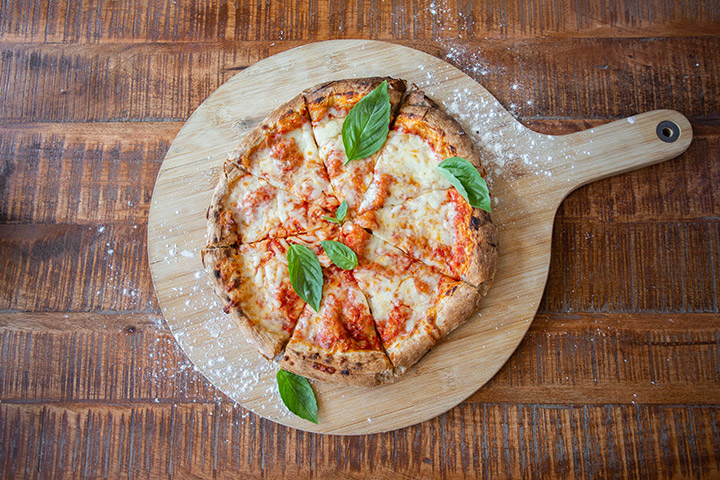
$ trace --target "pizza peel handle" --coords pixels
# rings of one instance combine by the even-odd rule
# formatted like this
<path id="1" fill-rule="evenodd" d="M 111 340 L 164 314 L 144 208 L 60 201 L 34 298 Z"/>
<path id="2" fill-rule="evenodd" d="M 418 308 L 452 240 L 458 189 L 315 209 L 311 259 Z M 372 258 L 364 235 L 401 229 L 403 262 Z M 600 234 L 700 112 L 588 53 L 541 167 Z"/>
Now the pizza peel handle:
<path id="1" fill-rule="evenodd" d="M 565 157 L 573 160 L 557 166 L 556 172 L 552 181 L 560 186 L 556 191 L 560 194 L 557 204 L 569 193 L 578 187 L 603 178 L 619 174 L 674 158 L 682 153 L 688 148 L 693 136 L 691 125 L 685 116 L 673 110 L 655 110 L 572 134 L 555 137 L 560 151 L 565 151 Z"/>

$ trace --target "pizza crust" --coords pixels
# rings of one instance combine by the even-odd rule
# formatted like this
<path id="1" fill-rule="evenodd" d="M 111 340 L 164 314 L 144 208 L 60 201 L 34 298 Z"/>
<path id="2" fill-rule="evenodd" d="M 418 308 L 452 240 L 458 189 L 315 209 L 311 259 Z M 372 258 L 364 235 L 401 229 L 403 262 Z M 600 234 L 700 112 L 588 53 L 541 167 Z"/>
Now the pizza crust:
<path id="1" fill-rule="evenodd" d="M 320 108 L 329 108 L 333 106 L 343 108 L 354 106 L 360 99 L 374 90 L 384 81 L 388 81 L 388 92 L 391 104 L 394 108 L 399 104 L 407 87 L 406 81 L 389 77 L 370 77 L 368 78 L 356 78 L 327 82 L 308 89 L 303 94 L 311 116 Z M 333 98 L 333 105 L 329 104 L 329 98 Z"/>
<path id="2" fill-rule="evenodd" d="M 452 157 L 460 157 L 466 159 L 477 168 L 483 178 L 487 175 L 481 161 L 480 155 L 471 138 L 456 119 L 449 115 L 415 86 L 408 93 L 401 107 L 396 120 L 396 125 L 400 126 L 429 140 L 437 152 L 444 159 Z"/>
<path id="3" fill-rule="evenodd" d="M 208 221 L 207 228 L 207 245 L 210 247 L 222 247 L 234 245 L 240 243 L 236 229 L 226 228 L 221 220 L 221 216 L 225 210 L 225 198 L 229 191 L 230 185 L 230 178 L 234 175 L 244 172 L 236 164 L 226 162 L 223 166 L 221 175 L 212 197 L 211 203 L 206 213 L 206 217 Z"/>
<path id="4" fill-rule="evenodd" d="M 215 248 L 201 250 L 201 258 L 204 267 L 213 280 L 212 285 L 216 294 L 221 300 L 223 304 L 223 311 L 230 314 L 244 337 L 250 343 L 255 346 L 261 355 L 271 362 L 280 352 L 288 339 L 284 339 L 256 327 L 254 323 L 248 318 L 242 310 L 228 294 L 226 287 L 221 278 L 220 271 L 217 267 L 221 262 L 237 253 L 236 248 Z"/>
<path id="5" fill-rule="evenodd" d="M 397 346 L 388 351 L 394 365 L 396 375 L 402 375 L 407 369 L 418 361 L 436 344 L 452 331 L 467 321 L 476 310 L 483 295 L 481 291 L 463 282 L 458 282 L 451 288 L 451 292 L 442 298 L 437 306 L 433 322 L 427 319 L 421 324 Z"/>
<path id="6" fill-rule="evenodd" d="M 311 378 L 321 381 L 338 384 L 366 386 L 373 386 L 394 381 L 393 368 L 383 351 L 377 351 L 325 352 L 314 346 L 303 342 L 290 342 L 286 348 L 279 367 L 304 377 Z"/>
<path id="7" fill-rule="evenodd" d="M 472 236 L 473 249 L 468 266 L 462 277 L 464 281 L 481 291 L 482 295 L 486 294 L 493 282 L 497 267 L 498 250 L 499 246 L 497 231 L 488 212 L 474 207 L 470 221 L 469 230 Z"/>

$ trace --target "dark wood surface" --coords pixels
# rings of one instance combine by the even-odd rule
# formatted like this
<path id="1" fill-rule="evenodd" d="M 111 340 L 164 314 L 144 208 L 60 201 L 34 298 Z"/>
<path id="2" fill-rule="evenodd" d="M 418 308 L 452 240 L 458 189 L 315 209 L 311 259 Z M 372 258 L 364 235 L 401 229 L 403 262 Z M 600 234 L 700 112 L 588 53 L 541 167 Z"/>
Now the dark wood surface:
<path id="1" fill-rule="evenodd" d="M 716 2 L 623 1 L 483 2 L 337 1 L 237 2 L 173 1 L 53 1 L 0 2 L 0 467 L 0 478 L 720 478 L 720 5 Z M 551 269 L 540 310 L 522 345 L 490 383 L 444 415 L 410 428 L 379 435 L 345 437 L 308 434 L 271 423 L 237 406 L 195 371 L 168 331 L 154 295 L 146 257 L 147 215 L 155 177 L 168 147 L 188 116 L 214 89 L 240 70 L 269 55 L 309 42 L 339 38 L 370 38 L 400 43 L 441 57 L 477 79 L 525 124 L 544 133 L 568 133 L 648 110 L 672 107 L 691 119 L 696 139 L 678 159 L 585 186 L 567 197 L 555 220 Z"/>

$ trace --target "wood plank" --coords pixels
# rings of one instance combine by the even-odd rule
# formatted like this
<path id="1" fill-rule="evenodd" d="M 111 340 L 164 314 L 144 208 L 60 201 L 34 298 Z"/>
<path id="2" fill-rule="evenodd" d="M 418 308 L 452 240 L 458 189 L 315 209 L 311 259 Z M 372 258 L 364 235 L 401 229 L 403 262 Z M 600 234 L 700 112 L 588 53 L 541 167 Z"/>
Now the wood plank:
<path id="1" fill-rule="evenodd" d="M 154 295 L 148 267 L 146 243 L 147 225 L 129 224 L 91 226 L 67 224 L 35 225 L 0 225 L 0 310 L 51 311 L 112 311 L 157 312 L 158 308 Z M 168 251 L 178 256 L 183 249 L 169 244 Z"/>
<path id="2" fill-rule="evenodd" d="M 192 1 L 184 7 L 156 0 L 140 5 L 122 2 L 99 6 L 90 0 L 81 2 L 61 1 L 42 3 L 26 1 L 3 4 L 0 17 L 0 38 L 6 41 L 67 43 L 80 42 L 208 42 L 293 39 L 306 41 L 330 38 L 407 39 L 415 38 L 438 39 L 459 37 L 524 38 L 538 36 L 577 37 L 632 37 L 694 35 L 716 35 L 720 12 L 714 2 L 686 3 L 663 3 L 654 8 L 652 4 L 627 0 L 607 4 L 566 0 L 549 3 L 531 3 L 515 0 L 505 2 L 463 3 L 397 0 L 392 2 L 337 3 L 326 0 L 308 3 L 297 0 L 279 3 Z"/>
<path id="3" fill-rule="evenodd" d="M 228 403 L 116 406 L 0 405 L 0 460 L 3 478 L 96 478 L 100 477 L 147 478 L 236 478 L 239 474 L 246 478 L 465 478 L 469 477 L 532 478 L 668 478 L 687 477 L 710 479 L 720 474 L 720 456 L 717 451 L 720 406 L 603 405 L 599 406 L 510 405 L 504 404 L 462 405 L 431 421 L 395 432 L 357 437 L 322 436 L 287 428 L 260 418 Z"/>
<path id="4" fill-rule="evenodd" d="M 716 118 L 720 108 L 720 63 L 710 61 L 719 46 L 716 38 L 693 37 L 689 38 L 613 39 L 572 39 L 534 38 L 522 41 L 510 40 L 489 41 L 461 39 L 440 43 L 429 40 L 402 41 L 406 45 L 450 61 L 483 85 L 513 113 L 522 117 L 619 118 L 659 108 L 673 108 L 692 118 Z M 270 55 L 303 44 L 299 41 L 269 42 L 254 41 L 246 43 L 203 46 L 171 43 L 133 46 L 78 45 L 69 48 L 55 44 L 22 46 L 2 45 L 0 57 L 0 117 L 9 122 L 58 122 L 184 120 L 221 84 L 241 69 Z M 540 79 L 555 78 L 552 83 Z"/>
<path id="5" fill-rule="evenodd" d="M 720 394 L 720 317 L 715 314 L 539 314 L 516 353 L 488 384 L 467 399 L 465 403 L 623 404 L 716 404 Z M 116 404 L 229 401 L 195 370 L 158 314 L 41 313 L 0 313 L 0 399 L 4 403 L 19 403 L 96 405 L 105 402 Z"/>
<path id="6" fill-rule="evenodd" d="M 3 162 L 3 175 L 0 181 L 0 223 L 124 223 L 137 224 L 146 223 L 151 195 L 158 169 L 172 140 L 182 125 L 177 123 L 108 123 L 104 124 L 80 124 L 24 125 L 0 129 L 0 156 Z"/>

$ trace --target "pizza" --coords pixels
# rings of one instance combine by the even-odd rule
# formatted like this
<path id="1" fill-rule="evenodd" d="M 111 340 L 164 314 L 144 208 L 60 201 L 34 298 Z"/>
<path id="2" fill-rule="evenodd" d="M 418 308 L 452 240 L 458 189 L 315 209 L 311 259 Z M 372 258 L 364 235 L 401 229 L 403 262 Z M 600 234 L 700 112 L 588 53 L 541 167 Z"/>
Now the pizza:
<path id="1" fill-rule="evenodd" d="M 445 159 L 460 157 L 479 178 L 485 175 L 480 156 L 461 126 L 416 86 L 399 79 L 376 77 L 328 82 L 308 89 L 276 109 L 237 145 L 225 162 L 208 211 L 207 245 L 201 257 L 219 299 L 246 339 L 255 346 L 262 356 L 299 375 L 331 383 L 371 386 L 395 381 L 452 331 L 472 317 L 493 282 L 497 265 L 498 240 L 491 216 L 441 170 Z M 357 144 L 348 145 L 345 130 L 360 118 L 352 113 L 366 108 L 379 91 L 385 95 L 380 113 L 366 119 L 363 130 L 387 122 L 373 150 L 356 150 Z"/>

